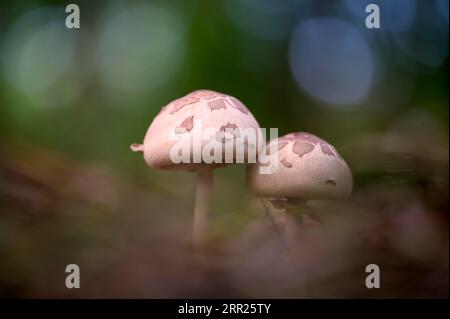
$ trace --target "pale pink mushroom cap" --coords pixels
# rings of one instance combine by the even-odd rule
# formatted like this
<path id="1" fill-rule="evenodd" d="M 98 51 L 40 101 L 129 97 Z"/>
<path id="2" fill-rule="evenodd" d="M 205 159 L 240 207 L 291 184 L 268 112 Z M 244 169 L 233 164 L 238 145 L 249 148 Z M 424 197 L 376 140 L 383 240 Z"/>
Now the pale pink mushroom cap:
<path id="1" fill-rule="evenodd" d="M 216 167 L 227 164 L 209 163 L 174 163 L 170 156 L 171 149 L 180 137 L 191 137 L 188 143 L 192 143 L 196 126 L 201 127 L 204 133 L 207 128 L 215 134 L 210 141 L 205 140 L 201 142 L 201 148 L 195 148 L 190 144 L 191 160 L 195 153 L 201 153 L 205 144 L 210 143 L 223 143 L 231 135 L 223 135 L 227 128 L 252 129 L 258 137 L 255 142 L 243 143 L 245 158 L 247 158 L 248 150 L 253 148 L 257 153 L 264 145 L 259 124 L 243 103 L 234 97 L 210 90 L 196 90 L 179 99 L 173 101 L 161 109 L 159 113 L 152 122 L 146 134 L 143 144 L 134 144 L 130 146 L 133 151 L 140 151 L 144 153 L 144 158 L 148 165 L 157 169 L 183 169 L 194 170 L 200 166 L 209 165 Z M 235 135 L 230 137 L 236 141 Z"/>
<path id="2" fill-rule="evenodd" d="M 353 183 L 350 169 L 334 147 L 325 141 L 309 133 L 297 132 L 273 140 L 267 145 L 266 154 L 271 150 L 276 151 L 277 159 L 274 171 L 270 174 L 261 174 L 259 168 L 264 164 L 260 163 L 249 165 L 247 179 L 252 190 L 259 196 L 269 198 L 292 198 L 315 199 L 336 199 L 348 197 L 351 193 Z"/>

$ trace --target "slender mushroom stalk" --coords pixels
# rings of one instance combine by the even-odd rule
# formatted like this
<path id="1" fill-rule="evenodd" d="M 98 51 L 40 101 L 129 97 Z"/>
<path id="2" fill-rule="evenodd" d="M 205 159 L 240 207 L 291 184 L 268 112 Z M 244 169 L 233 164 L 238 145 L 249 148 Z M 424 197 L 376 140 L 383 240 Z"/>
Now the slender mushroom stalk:
<path id="1" fill-rule="evenodd" d="M 294 243 L 297 236 L 297 231 L 300 225 L 304 224 L 303 223 L 304 214 L 306 213 L 304 208 L 307 201 L 302 198 L 288 198 L 285 205 L 284 210 L 284 232 L 289 248 Z"/>
<path id="2" fill-rule="evenodd" d="M 302 221 L 305 215 L 320 222 L 320 218 L 313 209 L 307 204 L 307 200 L 333 200 L 348 197 L 352 189 L 352 177 L 350 169 L 334 147 L 322 139 L 308 133 L 299 132 L 289 134 L 271 141 L 266 147 L 267 155 L 272 148 L 276 150 L 277 165 L 273 174 L 259 174 L 261 163 L 249 165 L 247 180 L 251 189 L 260 197 L 269 198 L 274 208 L 283 210 L 285 215 L 283 229 L 290 250 L 296 244 L 294 235 Z"/>
<path id="3" fill-rule="evenodd" d="M 162 109 L 152 122 L 146 134 L 143 144 L 131 144 L 131 150 L 135 152 L 143 152 L 146 163 L 153 168 L 163 170 L 177 170 L 196 171 L 197 175 L 194 216 L 193 217 L 193 247 L 203 246 L 207 238 L 208 222 L 208 206 L 212 187 L 213 169 L 237 162 L 234 154 L 238 154 L 238 139 L 240 130 L 254 129 L 256 133 L 260 132 L 259 124 L 242 102 L 232 96 L 209 90 L 197 90 L 171 102 Z M 207 153 L 213 157 L 218 149 L 217 154 L 221 154 L 224 148 L 233 151 L 233 161 L 226 163 L 222 155 L 222 161 L 212 161 L 203 159 L 204 146 L 213 146 Z M 258 153 L 262 145 L 263 138 L 259 138 L 255 141 L 250 141 L 244 148 L 244 158 L 248 158 L 249 148 Z M 204 145 L 205 137 L 208 142 Z M 182 157 L 181 162 L 177 155 Z M 204 136 L 211 133 L 211 136 Z"/>
<path id="4" fill-rule="evenodd" d="M 202 246 L 206 240 L 207 235 L 208 223 L 208 213 L 209 207 L 210 191 L 212 186 L 213 178 L 213 171 L 211 167 L 206 166 L 198 169 L 197 172 L 197 180 L 196 189 L 195 206 L 193 220 L 193 245 L 196 247 Z"/>
<path id="5" fill-rule="evenodd" d="M 261 198 L 261 202 L 265 210 L 265 216 L 266 218 L 270 223 L 273 228 L 277 234 L 282 240 L 285 248 L 288 250 L 288 246 L 285 240 L 286 236 L 286 230 L 284 229 L 285 221 L 285 214 L 282 215 L 283 220 L 282 222 L 283 228 L 281 229 L 280 230 L 279 223 L 275 218 L 272 213 L 270 206 L 271 202 L 273 204 L 269 199 L 265 198 Z"/>
<path id="6" fill-rule="evenodd" d="M 297 218 L 299 224 L 303 224 L 304 217 L 307 216 L 318 223 L 322 223 L 322 220 L 315 210 L 312 206 L 308 205 L 308 200 L 303 198 L 287 198 L 285 208 L 286 213 L 293 215 Z"/>
<path id="7" fill-rule="evenodd" d="M 288 251 L 291 253 L 295 252 L 297 241 L 299 228 L 301 227 L 302 223 L 302 216 L 298 217 L 293 215 L 289 213 L 285 213 L 284 216 L 284 223 L 283 228 L 284 232 L 283 232 L 286 244 L 287 248 L 288 246 Z"/>

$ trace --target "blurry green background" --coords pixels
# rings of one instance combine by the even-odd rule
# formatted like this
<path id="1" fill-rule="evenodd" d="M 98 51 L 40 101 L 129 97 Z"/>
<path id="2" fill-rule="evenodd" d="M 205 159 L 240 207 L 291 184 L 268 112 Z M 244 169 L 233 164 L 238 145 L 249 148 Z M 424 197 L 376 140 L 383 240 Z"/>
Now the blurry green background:
<path id="1" fill-rule="evenodd" d="M 81 29 L 66 29 L 65 1 L 1 1 L 0 6 L 0 296 L 78 296 L 163 297 L 168 296 L 371 297 L 357 275 L 367 258 L 387 261 L 387 269 L 394 269 L 387 288 L 374 296 L 448 296 L 448 1 L 362 1 L 248 0 L 204 1 L 76 1 L 81 10 Z M 211 260 L 199 262 L 188 247 L 194 191 L 194 176 L 188 173 L 151 171 L 141 157 L 129 151 L 130 143 L 141 142 L 152 119 L 165 104 L 196 89 L 212 89 L 240 98 L 264 128 L 277 127 L 281 136 L 291 131 L 309 131 L 334 144 L 352 168 L 355 183 L 354 198 L 341 209 L 325 208 L 341 226 L 340 219 L 352 222 L 341 230 L 347 240 L 353 238 L 366 249 L 352 251 L 353 264 L 309 275 L 313 283 L 277 287 L 282 280 L 264 272 L 251 283 L 241 282 L 242 273 L 234 274 L 237 268 L 252 273 L 265 262 L 258 261 L 248 269 L 230 262 L 228 248 L 238 240 L 255 244 L 247 230 L 264 212 L 245 187 L 245 167 L 237 166 L 217 170 L 212 207 Z M 64 289 L 64 264 L 80 263 L 87 288 L 75 292 Z M 365 5 L 377 2 L 381 11 L 381 29 L 365 28 Z M 333 280 L 338 287 L 325 285 L 322 280 L 335 277 L 353 278 L 355 285 Z M 361 239 L 354 229 L 373 234 L 378 239 Z M 251 284 L 269 278 L 267 291 Z M 412 286 L 405 285 L 419 273 L 424 281 Z M 323 255 L 330 257 L 340 249 L 331 249 Z M 178 264 L 181 268 L 162 269 L 168 264 Z M 404 231 L 401 243 L 397 243 L 400 230 Z M 300 267 L 310 259 L 300 258 Z M 211 275 L 217 281 L 211 288 Z M 269 263 L 276 257 L 268 253 Z M 299 252 L 307 255 L 316 249 Z"/>

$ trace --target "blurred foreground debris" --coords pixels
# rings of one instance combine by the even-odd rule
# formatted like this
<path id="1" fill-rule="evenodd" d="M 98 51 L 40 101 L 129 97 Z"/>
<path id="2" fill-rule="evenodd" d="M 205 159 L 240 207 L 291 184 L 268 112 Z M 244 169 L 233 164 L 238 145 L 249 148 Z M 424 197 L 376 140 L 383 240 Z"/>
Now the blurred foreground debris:
<path id="1" fill-rule="evenodd" d="M 297 228 L 294 248 L 287 251 L 281 235 L 265 216 L 263 205 L 256 199 L 249 199 L 247 205 L 229 206 L 224 210 L 238 209 L 245 211 L 239 220 L 228 220 L 225 232 L 220 227 L 227 216 L 213 215 L 213 228 L 218 232 L 211 237 L 210 245 L 203 251 L 193 251 L 190 245 L 190 228 L 192 197 L 186 189 L 190 175 L 175 177 L 180 183 L 169 182 L 165 173 L 142 181 L 103 165 L 80 163 L 61 154 L 44 149 L 24 152 L 0 152 L 0 295 L 10 297 L 227 297 L 393 297 L 448 297 L 448 144 L 388 134 L 365 136 L 348 143 L 353 157 L 349 159 L 355 175 L 355 191 L 350 201 L 338 203 L 311 202 L 323 223 L 305 223 Z M 234 199 L 243 197 L 240 189 L 218 176 L 216 192 L 224 192 L 226 198 L 218 197 L 214 200 L 223 205 L 233 205 Z M 81 289 L 67 290 L 64 285 L 65 265 L 75 263 L 81 267 Z M 381 271 L 381 288 L 369 290 L 365 286 L 365 266 L 371 263 L 379 264 Z"/>

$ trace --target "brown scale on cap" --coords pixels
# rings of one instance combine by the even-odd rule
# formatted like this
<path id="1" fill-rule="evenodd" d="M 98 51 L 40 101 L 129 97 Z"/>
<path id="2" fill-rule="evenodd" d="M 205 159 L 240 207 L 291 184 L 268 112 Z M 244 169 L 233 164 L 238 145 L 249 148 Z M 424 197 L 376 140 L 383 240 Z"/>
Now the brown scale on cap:
<path id="1" fill-rule="evenodd" d="M 208 106 L 211 110 L 212 111 L 222 109 L 227 109 L 227 107 L 225 103 L 225 99 L 221 98 L 214 100 L 208 102 Z"/>
<path id="2" fill-rule="evenodd" d="M 287 135 L 280 138 L 279 141 L 289 142 L 294 141 L 293 152 L 301 157 L 306 154 L 310 152 L 314 149 L 314 145 L 319 145 L 323 153 L 329 156 L 333 156 L 342 159 L 341 155 L 335 150 L 336 149 L 324 140 L 314 135 L 307 133 L 301 132 L 292 133 Z"/>
<path id="3" fill-rule="evenodd" d="M 169 114 L 173 114 L 177 112 L 186 106 L 199 102 L 201 98 L 208 100 L 218 97 L 225 97 L 225 95 L 217 92 L 211 91 L 201 90 L 197 90 L 183 97 L 178 99 L 173 102 L 173 106 Z"/>
<path id="4" fill-rule="evenodd" d="M 216 140 L 223 143 L 226 142 L 227 139 L 225 135 L 227 133 L 232 134 L 234 139 L 237 137 L 239 137 L 239 132 L 238 127 L 236 124 L 227 123 L 227 124 L 222 126 L 216 134 Z"/>
<path id="5" fill-rule="evenodd" d="M 322 152 L 328 155 L 333 156 L 334 156 L 334 154 L 330 147 L 329 146 L 329 145 L 324 144 L 320 144 Z"/>
<path id="6" fill-rule="evenodd" d="M 175 134 L 180 134 L 188 132 L 192 130 L 193 126 L 193 122 L 194 116 L 189 116 L 191 117 L 187 117 L 179 126 L 175 128 Z"/>
<path id="7" fill-rule="evenodd" d="M 228 105 L 248 116 L 249 112 L 245 105 L 237 99 L 218 92 L 203 90 L 199 90 L 191 93 L 183 97 L 176 100 L 170 104 L 166 106 L 161 109 L 160 113 L 164 112 L 168 106 L 171 106 L 170 114 L 172 115 L 187 106 L 198 102 L 202 99 L 209 100 L 213 101 L 208 102 L 208 106 L 211 110 L 211 111 L 223 109 L 227 109 L 227 105 Z"/>
<path id="8" fill-rule="evenodd" d="M 198 90 L 191 93 L 191 94 L 197 98 L 202 98 L 208 100 L 218 97 L 225 97 L 227 96 L 223 94 L 218 92 L 205 90 Z"/>
<path id="9" fill-rule="evenodd" d="M 296 154 L 300 157 L 301 157 L 310 152 L 314 149 L 315 146 L 312 144 L 304 142 L 300 140 L 298 140 L 294 142 L 292 150 Z"/>
<path id="10" fill-rule="evenodd" d="M 229 102 L 232 107 L 247 115 L 248 115 L 249 111 L 247 109 L 244 104 L 235 98 L 231 98 L 231 102 Z"/>
<path id="11" fill-rule="evenodd" d="M 285 142 L 279 142 L 276 144 L 276 152 L 277 152 L 284 148 L 289 142 L 283 141 Z M 272 149 L 275 148 L 275 147 L 274 143 L 271 143 L 266 149 L 266 155 L 270 155 L 272 153 Z"/>
<path id="12" fill-rule="evenodd" d="M 198 98 L 194 96 L 189 96 L 189 95 L 175 101 L 172 108 L 170 112 L 170 114 L 173 114 L 177 112 L 183 108 L 188 105 L 193 104 L 199 101 L 199 98 Z"/>
<path id="13" fill-rule="evenodd" d="M 309 142 L 316 144 L 320 144 L 325 143 L 327 144 L 327 142 L 320 138 L 314 135 L 306 133 L 300 132 L 296 132 L 298 133 L 294 133 L 297 139 Z"/>
<path id="14" fill-rule="evenodd" d="M 339 159 L 343 160 L 343 158 L 341 156 L 333 146 L 329 144 L 321 144 L 321 149 L 324 154 L 331 156 L 333 156 Z"/>
<path id="15" fill-rule="evenodd" d="M 222 95 L 216 94 L 217 95 L 209 96 L 204 99 L 210 99 L 218 96 L 221 98 L 208 102 L 208 105 L 211 110 L 211 111 L 221 109 L 227 109 L 227 105 L 228 105 L 244 114 L 248 115 L 250 113 L 247 109 L 243 104 L 243 103 L 236 99 L 235 98 L 227 99 Z"/>
<path id="16" fill-rule="evenodd" d="M 201 98 L 210 99 L 214 98 L 220 95 L 218 93 L 210 91 L 199 90 L 191 93 L 183 97 L 178 99 L 173 102 L 173 106 L 169 114 L 173 114 L 177 112 L 186 106 L 199 102 Z"/>
<path id="17" fill-rule="evenodd" d="M 278 146 L 278 151 L 279 151 L 285 147 L 288 143 L 289 142 L 279 142 L 277 146 Z"/>
<path id="18" fill-rule="evenodd" d="M 284 136 L 280 138 L 280 140 L 293 141 L 297 141 L 297 140 L 316 144 L 323 143 L 327 143 L 327 142 L 316 136 L 308 133 L 300 132 L 294 132 L 296 133 L 291 133 Z"/>
<path id="19" fill-rule="evenodd" d="M 293 167 L 292 163 L 288 162 L 286 159 L 282 159 L 280 163 L 287 168 L 291 168 Z"/>
<path id="20" fill-rule="evenodd" d="M 291 134 L 286 135 L 279 138 L 278 137 L 278 141 L 284 141 L 288 143 L 289 142 L 297 140 L 298 138 L 295 137 L 295 133 L 291 133 Z"/>

